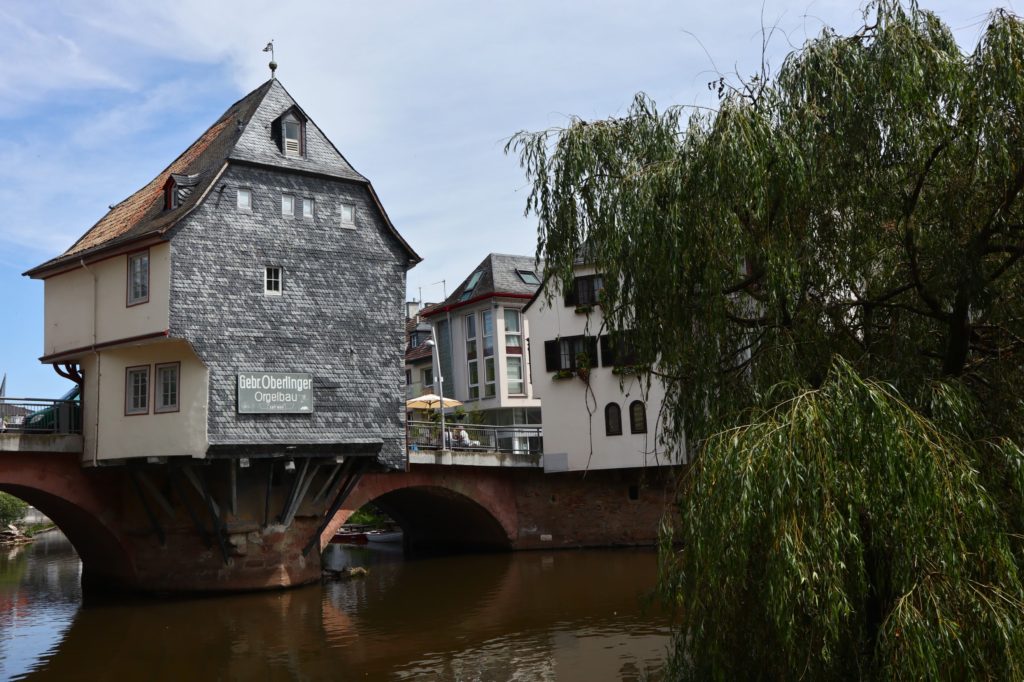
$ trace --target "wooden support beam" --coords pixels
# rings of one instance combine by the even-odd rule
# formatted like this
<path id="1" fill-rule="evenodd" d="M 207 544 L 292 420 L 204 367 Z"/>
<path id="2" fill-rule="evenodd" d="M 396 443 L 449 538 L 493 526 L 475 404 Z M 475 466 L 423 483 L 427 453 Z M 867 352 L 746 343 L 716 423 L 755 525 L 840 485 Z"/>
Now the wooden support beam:
<path id="1" fill-rule="evenodd" d="M 220 513 L 220 508 L 210 494 L 209 495 L 204 483 L 196 475 L 190 465 L 186 465 L 182 469 L 186 477 L 200 495 L 204 502 L 208 503 L 213 509 L 215 514 L 219 517 Z"/>
<path id="2" fill-rule="evenodd" d="M 267 479 L 265 501 L 265 509 L 263 526 L 266 527 L 269 523 L 269 518 L 271 497 L 273 480 L 273 473 L 275 464 L 271 459 L 268 463 L 267 472 Z"/>
<path id="3" fill-rule="evenodd" d="M 327 494 L 334 486 L 339 472 L 343 465 L 338 462 L 330 472 L 322 487 L 313 498 L 314 502 L 325 498 Z"/>
<path id="4" fill-rule="evenodd" d="M 205 471 L 198 477 L 202 494 L 207 503 L 216 537 L 221 551 L 223 560 L 226 566 L 229 562 L 229 558 L 224 529 L 215 504 L 208 490 Z"/>
<path id="5" fill-rule="evenodd" d="M 137 472 L 139 480 L 148 491 L 158 504 L 171 519 L 174 519 L 176 515 L 172 504 L 156 486 L 146 472 L 142 471 Z"/>
<path id="6" fill-rule="evenodd" d="M 237 474 L 238 462 L 234 458 L 229 461 L 230 504 L 230 512 L 233 516 L 237 516 Z"/>
<path id="7" fill-rule="evenodd" d="M 290 525 L 303 501 L 314 478 L 321 465 L 314 465 L 302 484 L 300 489 L 293 500 L 290 508 L 284 518 L 283 523 L 286 528 Z"/>
<path id="8" fill-rule="evenodd" d="M 195 511 L 189 503 L 186 497 L 185 490 L 175 475 L 175 469 L 169 469 L 168 475 L 173 489 L 178 496 L 193 522 L 199 534 L 202 541 L 208 550 L 212 545 L 212 541 L 207 531 Z"/>
<path id="9" fill-rule="evenodd" d="M 318 541 L 328 524 L 344 503 L 352 491 L 364 471 L 368 465 L 364 462 L 369 458 L 353 457 L 345 461 L 345 478 L 327 513 L 316 526 L 316 529 L 304 548 L 302 548 L 302 556 L 308 556 Z"/>
<path id="10" fill-rule="evenodd" d="M 146 499 L 139 481 L 137 472 L 130 470 L 129 477 L 138 496 L 151 525 L 156 533 L 161 546 L 166 546 L 166 537 L 163 529 L 155 513 Z"/>
<path id="11" fill-rule="evenodd" d="M 286 501 L 278 518 L 278 523 L 284 523 L 284 519 L 290 508 L 298 490 L 304 480 L 306 472 L 308 468 L 310 459 L 305 458 L 298 474 L 294 478 L 288 495 Z"/>

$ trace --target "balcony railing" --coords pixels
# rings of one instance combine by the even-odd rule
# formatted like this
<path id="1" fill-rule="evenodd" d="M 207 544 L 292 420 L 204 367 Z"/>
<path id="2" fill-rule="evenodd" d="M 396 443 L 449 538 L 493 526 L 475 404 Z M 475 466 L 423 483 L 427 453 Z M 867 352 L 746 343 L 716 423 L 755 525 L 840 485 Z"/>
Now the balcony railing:
<path id="1" fill-rule="evenodd" d="M 25 398 L 6 398 L 0 398 L 0 431 L 30 434 L 80 434 L 82 430 L 81 405 L 77 400 L 65 400 Z"/>
<path id="2" fill-rule="evenodd" d="M 542 426 L 506 426 L 455 424 L 448 423 L 445 427 L 446 435 L 443 450 L 493 452 L 517 454 L 538 454 L 542 452 Z M 411 420 L 407 422 L 409 450 L 441 450 L 441 430 L 439 422 Z"/>

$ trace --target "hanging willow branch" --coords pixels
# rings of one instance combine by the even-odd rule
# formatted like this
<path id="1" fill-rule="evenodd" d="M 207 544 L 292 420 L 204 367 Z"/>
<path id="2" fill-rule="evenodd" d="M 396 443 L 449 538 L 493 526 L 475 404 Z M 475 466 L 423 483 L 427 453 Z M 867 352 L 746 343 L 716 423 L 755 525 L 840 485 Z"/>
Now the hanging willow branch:
<path id="1" fill-rule="evenodd" d="M 786 58 L 778 72 L 737 84 L 717 83 L 718 109 L 659 108 L 641 93 L 625 117 L 593 122 L 573 119 L 564 130 L 520 133 L 508 143 L 533 184 L 525 210 L 538 218 L 538 252 L 550 277 L 567 289 L 580 260 L 603 272 L 605 316 L 611 331 L 630 330 L 638 355 L 659 359 L 651 373 L 665 384 L 665 433 L 700 450 L 682 485 L 671 543 L 665 546 L 664 592 L 681 610 L 674 669 L 698 679 L 1023 679 L 1019 569 L 1024 566 L 1024 478 L 1020 444 L 1024 442 L 1024 202 L 1024 22 L 1004 10 L 993 11 L 974 51 L 962 53 L 947 25 L 913 1 L 879 0 L 866 6 L 864 28 L 846 37 L 828 29 Z"/>

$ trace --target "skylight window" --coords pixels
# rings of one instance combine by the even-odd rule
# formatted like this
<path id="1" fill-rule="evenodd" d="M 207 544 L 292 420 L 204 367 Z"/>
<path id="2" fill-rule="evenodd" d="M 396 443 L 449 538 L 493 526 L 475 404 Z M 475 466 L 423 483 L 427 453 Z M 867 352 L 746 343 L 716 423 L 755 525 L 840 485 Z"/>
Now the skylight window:
<path id="1" fill-rule="evenodd" d="M 464 301 L 471 297 L 482 274 L 482 271 L 477 271 L 472 275 L 459 299 L 460 301 Z"/>
<path id="2" fill-rule="evenodd" d="M 540 285 L 540 280 L 534 271 L 516 269 L 516 272 L 520 279 L 527 285 Z"/>

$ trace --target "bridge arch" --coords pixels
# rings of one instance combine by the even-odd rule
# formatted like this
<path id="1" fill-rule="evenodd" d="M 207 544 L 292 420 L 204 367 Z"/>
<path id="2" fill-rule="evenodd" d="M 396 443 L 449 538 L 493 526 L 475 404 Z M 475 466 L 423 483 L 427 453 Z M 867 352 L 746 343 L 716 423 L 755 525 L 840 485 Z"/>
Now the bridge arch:
<path id="1" fill-rule="evenodd" d="M 115 490 L 102 479 L 101 472 L 88 472 L 81 467 L 79 454 L 4 453 L 0 461 L 0 489 L 29 503 L 51 519 L 68 538 L 81 558 L 83 567 L 83 583 L 96 586 L 135 583 L 135 570 L 125 539 L 108 522 L 116 510 L 111 508 L 118 498 Z"/>
<path id="2" fill-rule="evenodd" d="M 500 550 L 513 548 L 518 532 L 518 519 L 515 497 L 507 483 L 493 477 L 479 476 L 471 471 L 452 470 L 446 467 L 446 471 L 420 470 L 402 473 L 372 473 L 363 476 L 341 509 L 330 522 L 321 537 L 322 548 L 356 510 L 372 502 L 396 521 L 405 533 L 406 546 L 412 549 L 439 549 Z"/>

